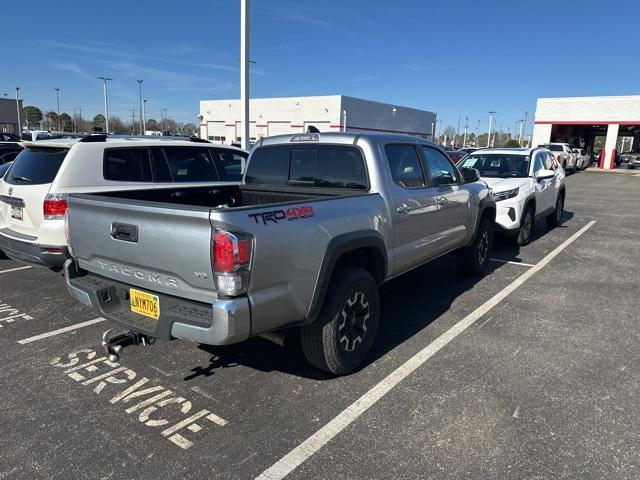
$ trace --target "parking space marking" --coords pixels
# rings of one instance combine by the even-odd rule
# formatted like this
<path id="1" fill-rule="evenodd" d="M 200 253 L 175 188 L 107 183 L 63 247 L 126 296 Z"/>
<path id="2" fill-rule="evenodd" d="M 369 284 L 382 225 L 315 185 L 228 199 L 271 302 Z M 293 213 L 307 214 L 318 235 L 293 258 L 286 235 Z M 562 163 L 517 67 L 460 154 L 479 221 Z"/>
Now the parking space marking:
<path id="1" fill-rule="evenodd" d="M 33 268 L 30 266 L 24 266 L 22 267 L 18 267 L 10 269 L 4 270 L 0 270 L 0 274 L 7 273 L 8 273 L 21 270 Z"/>
<path id="2" fill-rule="evenodd" d="M 17 320 L 33 320 L 33 317 L 6 303 L 3 303 L 0 299 L 0 328 L 4 328 L 5 324 L 13 323 Z"/>
<path id="3" fill-rule="evenodd" d="M 99 317 L 94 319 L 76 324 L 61 328 L 53 331 L 47 332 L 24 339 L 18 341 L 18 343 L 23 345 L 40 340 L 64 333 L 88 326 L 105 321 L 105 318 Z"/>
<path id="4" fill-rule="evenodd" d="M 184 428 L 193 434 L 200 432 L 208 424 L 204 420 L 223 428 L 229 423 L 219 416 L 206 409 L 195 410 L 191 401 L 175 393 L 162 385 L 155 384 L 147 377 L 140 377 L 134 370 L 111 361 L 104 356 L 99 357 L 97 352 L 88 348 L 82 348 L 68 354 L 66 358 L 57 357 L 50 361 L 52 366 L 59 368 L 70 378 L 84 386 L 91 386 L 95 395 L 101 395 L 106 390 L 120 389 L 129 383 L 125 389 L 109 393 L 108 402 L 114 405 L 127 405 L 123 412 L 129 415 L 134 413 L 140 423 L 147 427 L 163 427 L 159 434 L 183 450 L 189 449 L 193 444 Z M 130 383 L 138 378 L 135 383 Z"/>
<path id="5" fill-rule="evenodd" d="M 490 258 L 490 261 L 498 262 L 502 263 L 518 265 L 528 267 L 533 267 L 536 265 L 527 263 L 521 262 L 510 261 L 496 258 Z"/>
<path id="6" fill-rule="evenodd" d="M 473 324 L 544 267 L 594 225 L 596 221 L 591 221 L 548 254 L 539 262 L 516 279 L 511 283 L 432 342 L 400 366 L 312 435 L 259 475 L 257 480 L 281 480 L 298 467 L 330 441 L 381 399 L 402 381 L 444 347 Z"/>

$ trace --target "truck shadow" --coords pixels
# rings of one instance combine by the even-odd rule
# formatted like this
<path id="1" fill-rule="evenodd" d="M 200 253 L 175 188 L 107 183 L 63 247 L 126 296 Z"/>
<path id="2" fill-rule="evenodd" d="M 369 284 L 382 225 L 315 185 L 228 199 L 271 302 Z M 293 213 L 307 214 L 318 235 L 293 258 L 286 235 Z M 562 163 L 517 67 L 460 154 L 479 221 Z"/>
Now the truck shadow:
<path id="1" fill-rule="evenodd" d="M 365 368 L 417 334 L 451 310 L 454 303 L 463 294 L 475 288 L 482 279 L 505 267 L 505 263 L 491 260 L 485 277 L 465 277 L 458 273 L 455 255 L 447 255 L 405 274 L 383 285 L 380 290 L 381 316 L 378 334 L 375 344 L 361 368 Z M 300 348 L 297 335 L 291 334 L 282 346 L 262 338 L 253 338 L 243 343 L 222 347 L 199 345 L 199 349 L 211 354 L 208 365 L 192 367 L 191 373 L 183 377 L 185 381 L 214 375 L 217 370 L 242 366 L 265 372 L 277 371 L 314 380 L 330 379 L 335 377 L 318 370 L 308 364 Z M 510 237 L 495 236 L 493 257 L 504 261 L 521 262 L 520 249 Z M 553 231 L 542 222 L 537 224 L 532 243 Z M 473 298 L 468 307 L 469 313 L 489 298 Z M 565 212 L 563 223 L 572 218 L 574 213 Z"/>

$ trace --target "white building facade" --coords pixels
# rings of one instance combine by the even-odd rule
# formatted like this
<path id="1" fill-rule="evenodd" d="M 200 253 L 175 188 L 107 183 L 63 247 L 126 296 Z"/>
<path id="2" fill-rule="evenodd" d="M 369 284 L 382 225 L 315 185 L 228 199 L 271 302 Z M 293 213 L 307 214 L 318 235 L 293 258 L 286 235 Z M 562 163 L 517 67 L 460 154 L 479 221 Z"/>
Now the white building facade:
<path id="1" fill-rule="evenodd" d="M 537 102 L 532 142 L 533 147 L 548 142 L 565 142 L 581 148 L 592 149 L 595 136 L 606 136 L 605 145 L 600 160 L 600 168 L 607 169 L 614 168 L 614 160 L 616 153 L 616 145 L 619 137 L 629 138 L 629 144 L 638 145 L 640 141 L 640 96 L 605 96 L 596 97 L 539 98 Z"/>
<path id="2" fill-rule="evenodd" d="M 285 134 L 306 133 L 312 126 L 319 131 L 375 131 L 413 135 L 431 139 L 435 128 L 436 114 L 432 112 L 340 95 L 322 96 L 250 99 L 250 138 L 252 142 L 264 137 Z M 200 102 L 200 137 L 225 144 L 240 142 L 242 131 L 240 119 L 240 100 L 204 100 Z"/>

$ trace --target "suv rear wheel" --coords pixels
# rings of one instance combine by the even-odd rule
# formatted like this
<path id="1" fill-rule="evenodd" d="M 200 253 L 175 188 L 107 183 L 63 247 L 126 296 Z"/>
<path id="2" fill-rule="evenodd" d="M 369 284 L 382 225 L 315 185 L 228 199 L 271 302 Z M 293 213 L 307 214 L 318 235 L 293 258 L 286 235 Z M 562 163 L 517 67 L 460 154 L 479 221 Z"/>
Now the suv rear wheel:
<path id="1" fill-rule="evenodd" d="M 377 332 L 380 312 L 378 288 L 372 276 L 365 270 L 353 267 L 337 270 L 333 278 L 319 316 L 312 324 L 301 328 L 301 342 L 303 351 L 308 361 L 317 368 L 338 375 L 350 373 L 359 367 L 374 343 Z"/>
<path id="2" fill-rule="evenodd" d="M 492 223 L 485 215 L 481 220 L 474 241 L 470 246 L 466 247 L 458 252 L 458 264 L 460 269 L 464 274 L 472 276 L 481 275 L 486 268 L 492 251 L 493 241 L 493 232 Z"/>

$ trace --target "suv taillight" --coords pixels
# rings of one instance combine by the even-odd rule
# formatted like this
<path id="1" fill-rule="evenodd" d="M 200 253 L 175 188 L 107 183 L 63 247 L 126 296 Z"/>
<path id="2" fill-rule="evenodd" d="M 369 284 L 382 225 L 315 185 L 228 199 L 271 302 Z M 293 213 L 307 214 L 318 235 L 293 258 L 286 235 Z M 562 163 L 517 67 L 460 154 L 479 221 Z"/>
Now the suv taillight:
<path id="1" fill-rule="evenodd" d="M 213 267 L 214 279 L 217 291 L 223 295 L 236 296 L 246 293 L 249 284 L 250 276 L 250 268 L 253 246 L 253 237 L 250 235 L 217 229 L 214 231 L 213 246 Z"/>
<path id="2" fill-rule="evenodd" d="M 44 220 L 62 220 L 68 207 L 67 200 L 67 195 L 63 194 L 47 194 L 44 201 L 43 206 Z"/>

